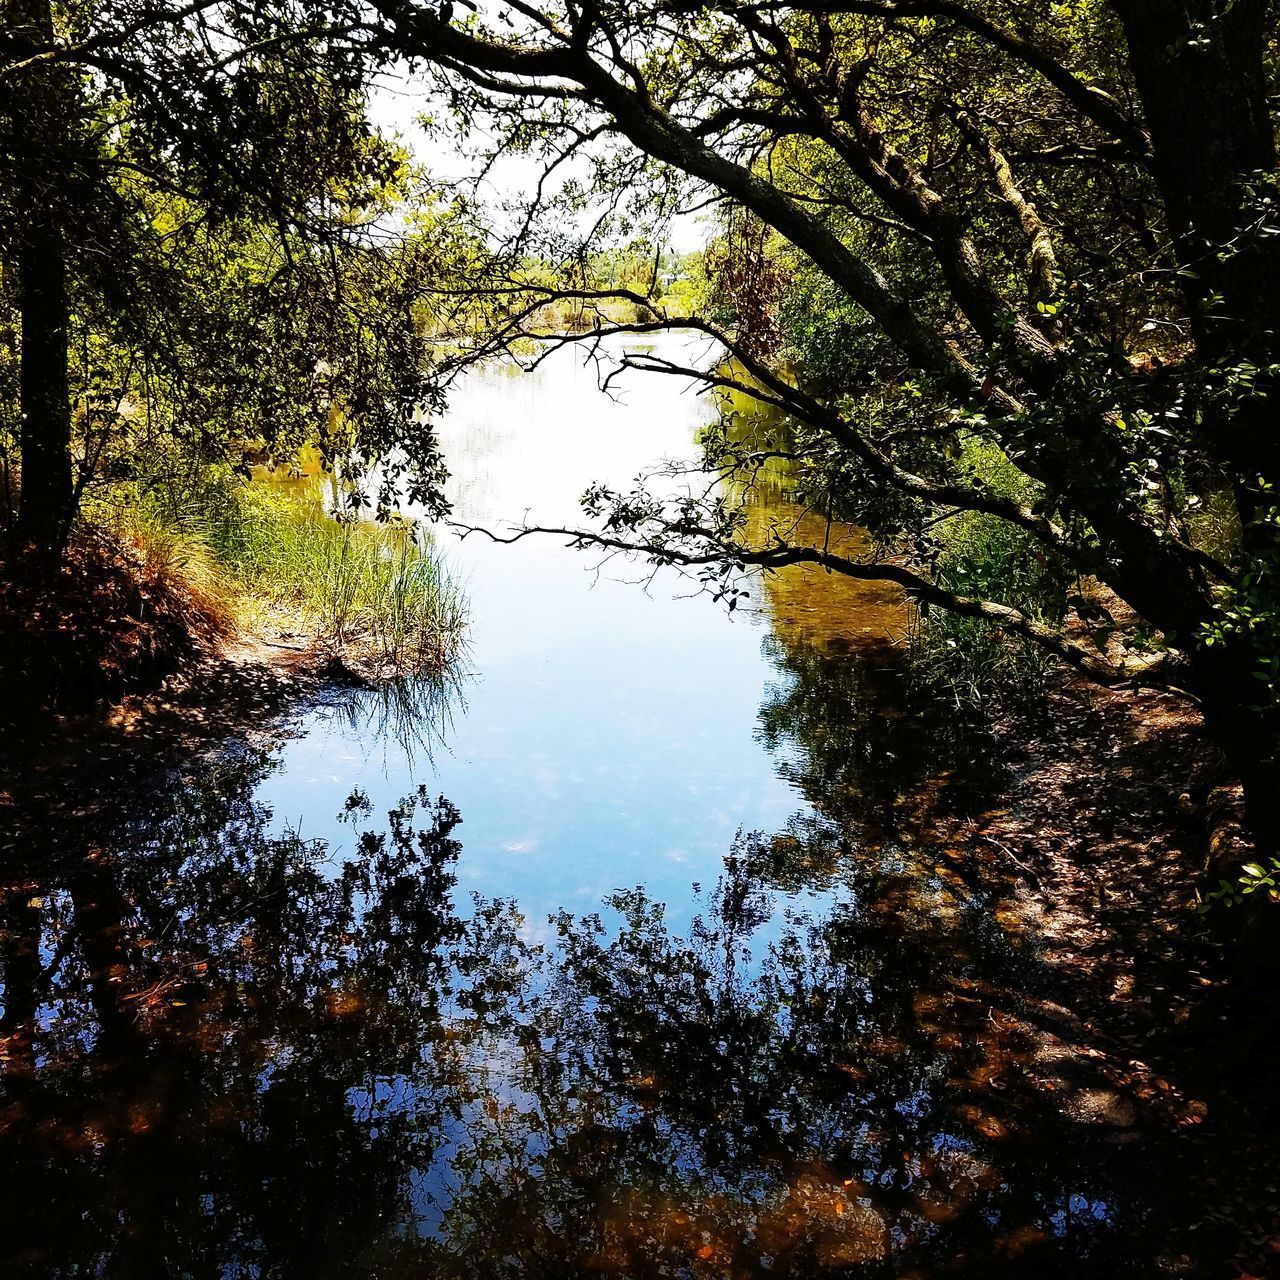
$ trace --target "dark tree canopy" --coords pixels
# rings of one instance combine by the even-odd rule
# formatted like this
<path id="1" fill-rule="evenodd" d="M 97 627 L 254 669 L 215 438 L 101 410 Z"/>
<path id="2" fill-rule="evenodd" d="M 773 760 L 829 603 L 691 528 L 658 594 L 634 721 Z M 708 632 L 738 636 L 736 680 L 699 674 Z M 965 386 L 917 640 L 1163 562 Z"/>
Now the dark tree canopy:
<path id="1" fill-rule="evenodd" d="M 990 623 L 1056 654 L 1098 681 L 1154 683 L 1193 695 L 1247 783 L 1258 830 L 1276 831 L 1278 621 L 1273 487 L 1280 475 L 1274 415 L 1280 270 L 1272 114 L 1274 20 L 1264 2 L 1132 0 L 1041 8 L 982 0 L 800 0 L 796 3 L 501 4 L 478 13 L 389 1 L 375 4 L 390 42 L 439 83 L 460 122 L 541 158 L 544 176 L 529 196 L 513 244 L 564 245 L 596 229 L 587 209 L 625 233 L 701 204 L 719 210 L 727 257 L 693 315 L 634 294 L 638 317 L 623 332 L 692 326 L 718 336 L 734 362 L 706 371 L 636 357 L 630 363 L 748 393 L 792 419 L 791 457 L 815 506 L 870 526 L 894 556 L 854 560 L 784 542 L 747 547 L 732 503 L 668 503 L 642 495 L 594 494 L 604 545 L 642 547 L 660 560 L 722 567 L 815 559 L 842 573 L 899 582 L 919 601 Z M 1098 580 L 1139 617 L 1151 639 L 1143 649 L 1109 657 L 1061 628 L 1061 615 L 961 589 L 934 570 L 930 528 L 969 514 L 1017 534 L 1025 557 Z M 538 333 L 547 296 L 592 293 L 567 269 L 561 286 L 531 290 L 489 346 Z M 789 343 L 815 375 L 796 386 L 776 356 Z M 715 459 L 731 471 L 753 464 L 751 450 L 724 440 Z"/>

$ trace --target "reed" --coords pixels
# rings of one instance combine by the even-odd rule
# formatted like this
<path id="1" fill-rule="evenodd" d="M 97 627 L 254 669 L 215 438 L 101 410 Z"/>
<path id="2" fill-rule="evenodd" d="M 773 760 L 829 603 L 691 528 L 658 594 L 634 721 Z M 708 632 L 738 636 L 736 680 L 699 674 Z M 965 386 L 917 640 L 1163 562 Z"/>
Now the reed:
<path id="1" fill-rule="evenodd" d="M 437 669 L 448 663 L 462 643 L 467 613 L 463 594 L 442 564 L 427 534 L 407 521 L 378 524 L 351 518 L 335 518 L 317 501 L 281 492 L 266 484 L 246 481 L 225 471 L 211 469 L 197 477 L 185 477 L 180 488 L 170 484 L 133 485 L 117 496 L 111 521 L 152 557 L 167 558 L 174 572 L 191 571 L 213 590 L 221 579 L 224 594 L 238 595 L 242 612 L 251 613 L 256 605 L 285 606 L 299 613 L 309 632 L 335 649 L 354 650 L 378 668 L 402 673 Z"/>
<path id="2" fill-rule="evenodd" d="M 235 594 L 213 552 L 204 542 L 161 521 L 149 512 L 137 512 L 132 518 L 113 520 L 107 531 L 113 538 L 99 550 L 103 556 L 117 560 L 152 598 L 163 601 L 167 610 L 193 638 L 209 642 L 235 633 L 239 620 Z"/>
<path id="3" fill-rule="evenodd" d="M 208 535 L 213 554 L 247 587 L 293 604 L 306 613 L 315 631 L 336 647 L 360 646 L 378 663 L 401 670 L 416 670 L 446 662 L 460 642 L 465 622 L 463 595 L 440 563 L 426 535 L 407 522 L 382 525 L 351 519 L 335 519 L 318 505 L 248 485 L 233 508 L 233 519 L 221 519 Z"/>

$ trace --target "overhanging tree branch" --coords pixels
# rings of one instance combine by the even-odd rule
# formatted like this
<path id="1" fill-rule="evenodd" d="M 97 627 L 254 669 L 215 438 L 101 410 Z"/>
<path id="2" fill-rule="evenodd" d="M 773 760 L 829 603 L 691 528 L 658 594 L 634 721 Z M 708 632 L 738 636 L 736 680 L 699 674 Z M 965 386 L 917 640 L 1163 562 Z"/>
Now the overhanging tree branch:
<path id="1" fill-rule="evenodd" d="M 1176 660 L 1166 657 L 1119 667 L 1022 611 L 998 602 L 960 595 L 903 566 L 884 562 L 860 562 L 824 549 L 781 543 L 758 549 L 720 540 L 712 530 L 695 527 L 681 528 L 682 536 L 703 541 L 706 550 L 687 550 L 669 545 L 636 542 L 602 533 L 555 526 L 527 526 L 505 536 L 479 526 L 452 525 L 464 538 L 475 533 L 497 543 L 512 544 L 532 536 L 565 536 L 575 548 L 594 548 L 644 557 L 659 565 L 686 567 L 733 565 L 776 571 L 793 565 L 812 564 L 856 580 L 886 582 L 899 585 L 910 600 L 996 625 L 1031 642 L 1097 682 L 1108 686 L 1143 685 L 1178 691 Z"/>
<path id="2" fill-rule="evenodd" d="M 784 3 L 766 2 L 726 6 L 726 12 L 748 11 L 757 12 L 789 11 L 832 15 L 845 13 L 892 18 L 941 18 L 952 22 L 1039 73 L 1086 117 L 1105 131 L 1124 142 L 1136 157 L 1148 163 L 1152 156 L 1150 135 L 1126 113 L 1114 96 L 1081 80 L 1057 59 L 1027 38 L 999 27 L 968 6 L 948 0 L 788 0 Z M 686 5 L 678 0 L 673 7 L 686 10 L 708 7 L 694 0 Z"/>

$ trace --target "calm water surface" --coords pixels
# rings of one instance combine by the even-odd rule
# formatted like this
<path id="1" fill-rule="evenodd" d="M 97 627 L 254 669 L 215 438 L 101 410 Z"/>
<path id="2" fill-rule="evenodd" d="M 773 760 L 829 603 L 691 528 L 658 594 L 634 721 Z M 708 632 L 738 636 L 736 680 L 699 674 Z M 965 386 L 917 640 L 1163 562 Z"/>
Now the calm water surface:
<path id="1" fill-rule="evenodd" d="M 903 605 L 892 593 L 803 570 L 749 583 L 750 601 L 733 615 L 692 583 L 539 539 L 508 546 L 440 539 L 472 602 L 469 668 L 446 690 L 419 685 L 390 696 L 335 690 L 295 720 L 116 798 L 109 818 L 61 840 L 58 872 L 5 893 L 0 1269 L 11 1274 L 253 1276 L 1133 1275 L 1163 1247 L 1151 1155 L 1034 1013 L 1044 986 L 1034 936 L 936 835 L 942 816 L 980 810 L 1001 782 L 983 739 L 900 671 Z M 691 460 L 710 408 L 671 379 L 633 377 L 617 401 L 600 394 L 595 370 L 563 352 L 531 376 L 491 369 L 457 390 L 443 433 L 459 522 L 573 522 L 578 496 L 592 479 L 623 485 L 658 459 Z M 751 529 L 800 518 L 775 491 L 752 499 Z"/>
<path id="2" fill-rule="evenodd" d="M 562 538 L 498 545 L 473 534 L 460 543 L 447 533 L 439 538 L 452 571 L 465 584 L 472 612 L 467 670 L 438 720 L 406 736 L 404 721 L 387 724 L 381 699 L 368 699 L 365 715 L 347 703 L 313 712 L 300 737 L 283 745 L 280 766 L 258 793 L 280 818 L 341 848 L 343 830 L 332 822 L 333 799 L 359 787 L 381 811 L 422 780 L 452 801 L 463 815 L 460 885 L 483 894 L 514 896 L 532 923 L 561 908 L 591 909 L 613 890 L 642 884 L 686 921 L 691 882 L 714 883 L 735 832 L 781 830 L 806 801 L 778 771 L 779 749 L 760 740 L 761 697 L 784 676 L 764 645 L 772 624 L 769 594 L 757 580 L 745 607 L 733 613 L 674 569 L 650 578 L 646 566 L 566 548 Z M 597 368 L 565 352 L 531 376 L 500 368 L 475 376 L 457 395 L 441 435 L 451 470 L 455 522 L 502 531 L 522 522 L 571 527 L 581 522 L 579 497 L 594 479 L 624 487 L 659 461 L 694 462 L 696 434 L 712 407 L 672 379 L 634 374 L 611 399 L 600 392 Z M 888 643 L 906 627 L 901 604 L 885 591 L 831 583 L 826 594 L 857 613 L 858 628 L 872 644 Z"/>

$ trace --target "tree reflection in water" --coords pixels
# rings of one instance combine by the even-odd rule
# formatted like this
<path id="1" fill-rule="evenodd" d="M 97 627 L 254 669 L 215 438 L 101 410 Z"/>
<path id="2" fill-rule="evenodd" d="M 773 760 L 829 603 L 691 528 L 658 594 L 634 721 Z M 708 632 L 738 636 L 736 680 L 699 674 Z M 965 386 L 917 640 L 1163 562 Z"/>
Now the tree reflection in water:
<path id="1" fill-rule="evenodd" d="M 1054 1041 L 1028 1017 L 1037 981 L 1032 950 L 997 927 L 988 905 L 899 840 L 893 823 L 849 825 L 890 794 L 872 768 L 889 746 L 850 750 L 850 688 L 814 688 L 820 672 L 796 670 L 797 685 L 765 711 L 765 733 L 791 735 L 798 784 L 828 799 L 828 815 L 775 837 L 741 836 L 686 937 L 674 936 L 641 888 L 618 896 L 598 916 L 559 916 L 544 941 L 509 901 L 460 900 L 455 883 L 457 812 L 419 791 L 378 824 L 359 794 L 347 802 L 354 852 L 276 833 L 253 794 L 272 757 L 249 750 L 185 777 L 158 809 L 82 845 L 56 878 L 8 885 L 3 900 L 3 1270 L 17 1274 L 167 1275 L 634 1276 L 1110 1274 L 1144 1227 L 1139 1163 L 1121 1134 L 1064 1120 L 1050 1086 Z"/>
<path id="2" fill-rule="evenodd" d="M 936 834 L 936 820 L 941 816 L 974 811 L 998 792 L 1007 779 L 984 726 L 904 668 L 903 650 L 885 645 L 853 656 L 831 641 L 821 648 L 783 635 L 769 636 L 765 644 L 779 678 L 769 690 L 760 714 L 759 738 L 778 760 L 778 773 L 861 847 L 893 840 L 928 841 Z"/>

